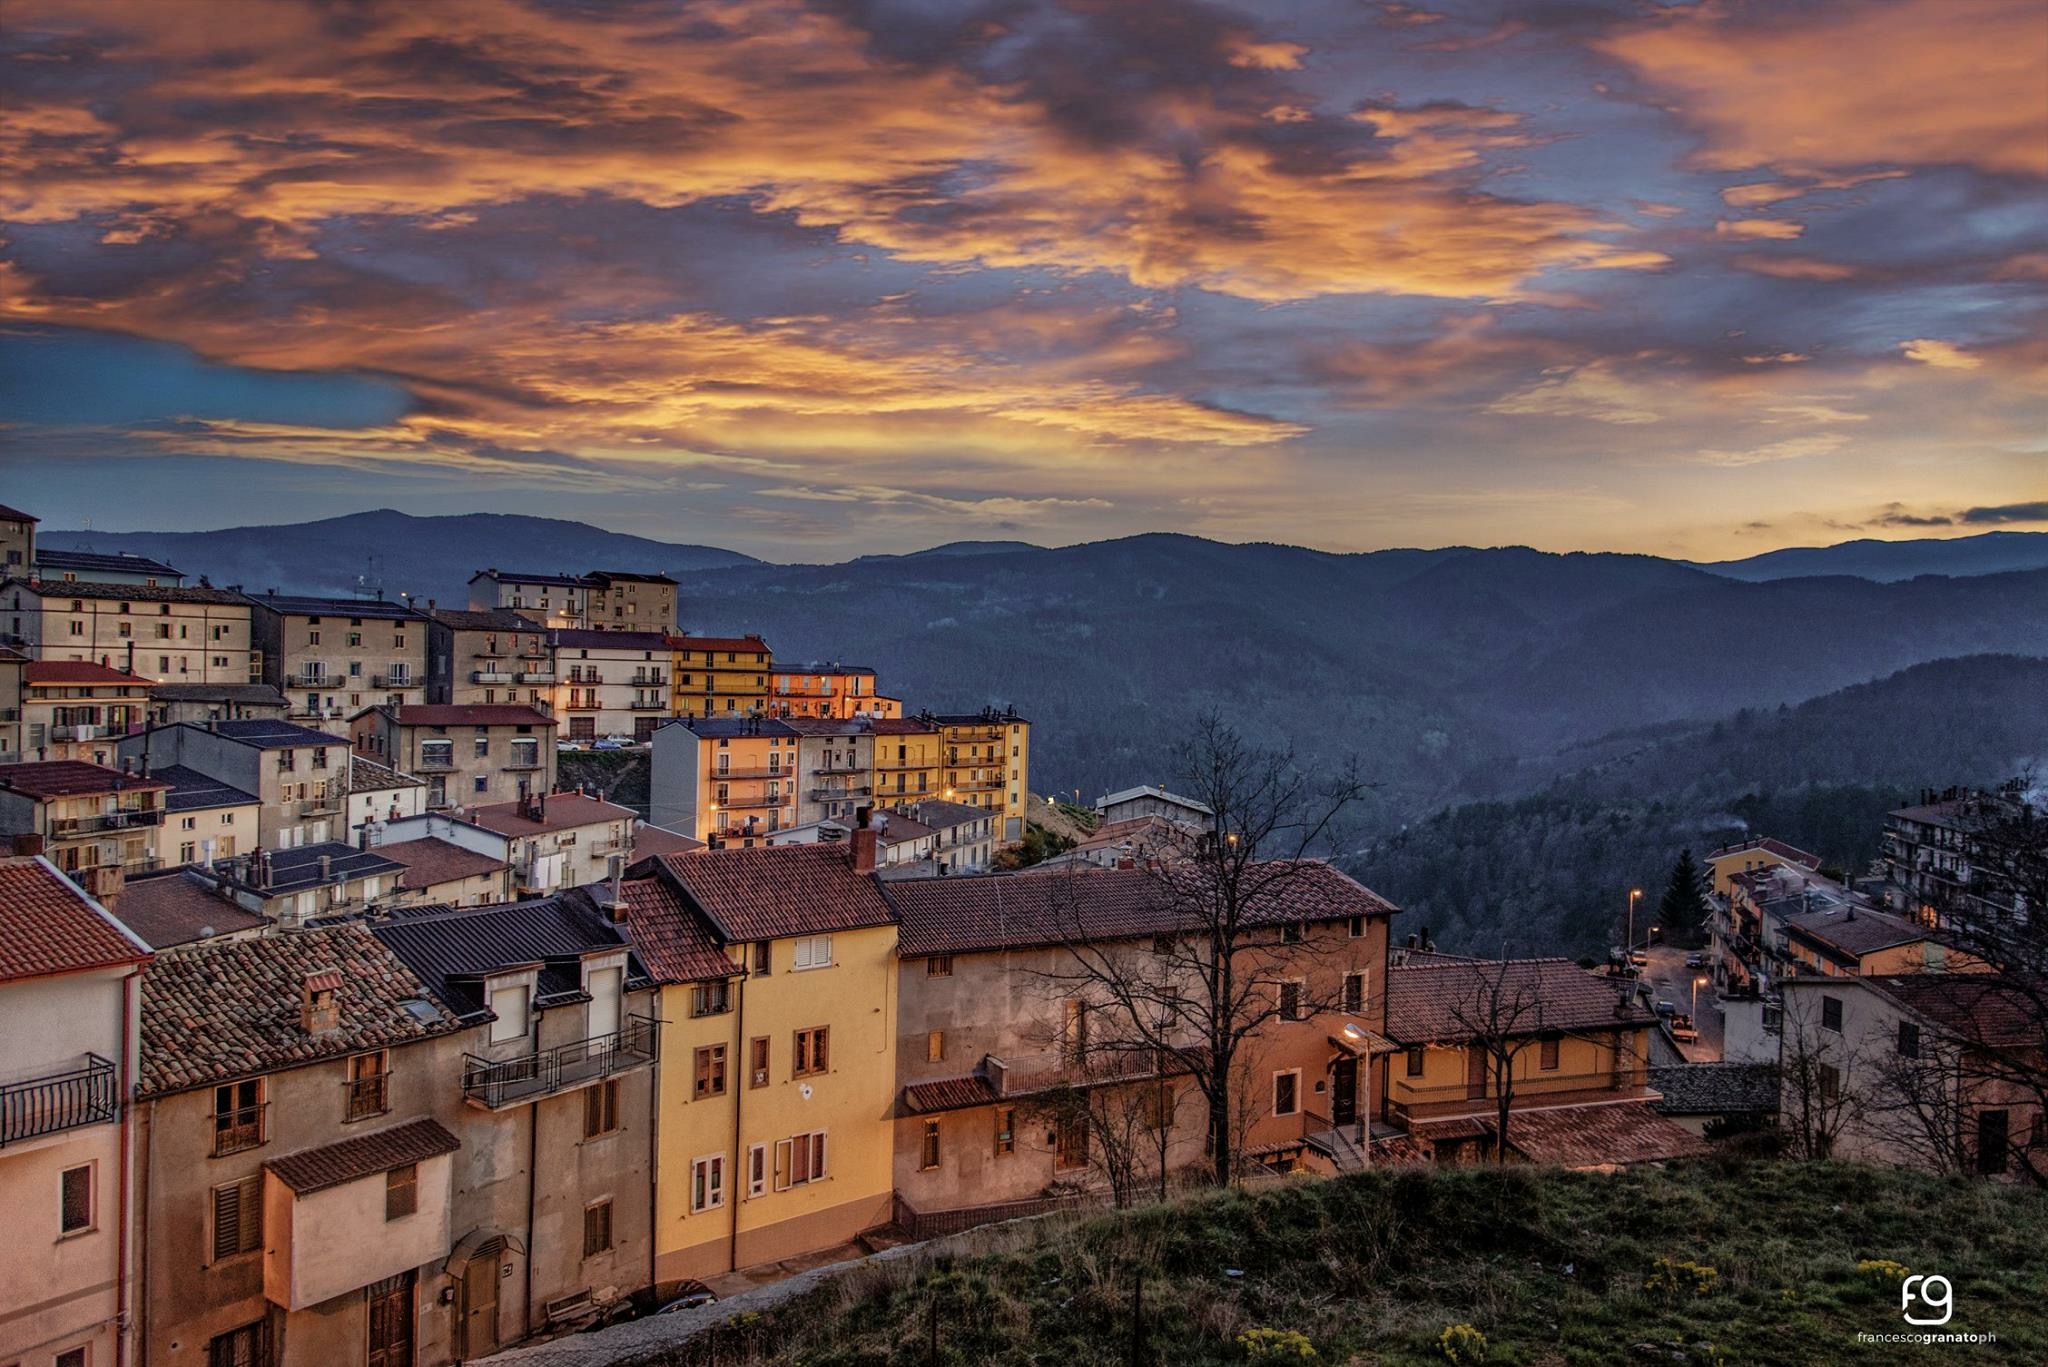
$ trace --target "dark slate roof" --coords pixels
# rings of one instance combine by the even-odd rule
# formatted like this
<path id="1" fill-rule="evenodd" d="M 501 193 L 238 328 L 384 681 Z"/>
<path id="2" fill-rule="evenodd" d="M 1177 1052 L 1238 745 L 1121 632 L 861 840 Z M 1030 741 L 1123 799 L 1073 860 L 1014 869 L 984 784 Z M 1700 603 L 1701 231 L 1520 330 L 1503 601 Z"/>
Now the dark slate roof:
<path id="1" fill-rule="evenodd" d="M 752 941 L 854 930 L 887 925 L 895 919 L 876 879 L 853 870 L 850 846 L 840 843 L 709 850 L 660 858 L 658 868 L 711 922 L 724 942 Z"/>
<path id="2" fill-rule="evenodd" d="M 900 918 L 899 955 L 909 957 L 1144 937 L 1188 928 L 1203 896 L 1198 874 L 1175 870 L 1102 869 L 1076 864 L 1053 872 L 977 875 L 889 882 L 885 892 Z M 1355 916 L 1391 916 L 1397 908 L 1327 863 L 1305 860 L 1289 866 L 1277 861 L 1266 866 L 1272 877 L 1255 879 L 1265 888 L 1243 910 L 1247 926 L 1272 926 L 1342 920 Z M 1175 879 L 1185 880 L 1176 894 Z"/>
<path id="3" fill-rule="evenodd" d="M 439 1000 L 464 1019 L 488 1017 L 479 978 L 502 970 L 537 963 L 543 965 L 535 1006 L 545 1007 L 583 999 L 579 960 L 588 953 L 631 946 L 623 932 L 580 898 L 565 896 L 401 917 L 374 923 L 368 929 L 419 976 Z M 629 954 L 626 986 L 632 990 L 652 983 L 639 959 Z"/>
<path id="4" fill-rule="evenodd" d="M 138 962 L 148 957 L 148 947 L 50 865 L 37 857 L 0 859 L 0 981 L 55 975 Z"/>
<path id="5" fill-rule="evenodd" d="M 545 623 L 526 616 L 521 610 L 509 608 L 494 608 L 479 610 L 430 608 L 427 614 L 434 622 L 454 630 L 471 630 L 505 632 L 520 634 L 537 634 L 545 630 Z"/>
<path id="6" fill-rule="evenodd" d="M 795 736 L 801 733 L 786 720 L 766 717 L 734 716 L 714 717 L 684 717 L 675 719 L 673 724 L 681 726 L 701 738 L 731 738 L 779 736 Z"/>
<path id="7" fill-rule="evenodd" d="M 214 587 L 153 586 L 87 581 L 67 581 L 46 580 L 26 585 L 30 590 L 51 598 L 85 598 L 148 602 L 193 603 L 233 606 L 247 606 L 250 600 L 246 595 Z"/>
<path id="8" fill-rule="evenodd" d="M 1473 1036 L 1472 1020 L 1484 1020 L 1489 1029 L 1519 1036 L 1578 1030 L 1593 1031 L 1640 1027 L 1655 1022 L 1653 1014 L 1629 997 L 1618 983 L 1589 972 L 1568 959 L 1485 960 L 1430 956 L 1428 961 L 1390 965 L 1385 1006 L 1387 1036 L 1402 1045 L 1460 1042 Z"/>
<path id="9" fill-rule="evenodd" d="M 1029 724 L 1027 718 L 1013 710 L 1000 711 L 992 710 L 973 713 L 927 713 L 923 715 L 942 724 L 951 726 Z"/>
<path id="10" fill-rule="evenodd" d="M 556 719 L 526 704 L 412 704 L 395 707 L 385 705 L 365 710 L 384 712 L 393 716 L 398 725 L 435 727 L 523 725 L 544 728 L 556 727 Z"/>
<path id="11" fill-rule="evenodd" d="M 31 523 L 39 523 L 40 519 L 36 516 L 6 505 L 0 505 L 0 519 Z"/>
<path id="12" fill-rule="evenodd" d="M 255 748 L 270 749 L 323 746 L 348 748 L 348 738 L 333 735 L 281 719 L 224 719 L 207 723 L 183 722 L 177 724 L 210 731 L 223 737 Z"/>
<path id="13" fill-rule="evenodd" d="M 658 657 L 665 656 L 670 650 L 669 639 L 664 633 L 571 629 L 558 629 L 549 632 L 550 643 L 558 647 L 568 648 L 652 651 Z"/>
<path id="14" fill-rule="evenodd" d="M 152 697 L 164 701 L 190 701 L 201 702 L 216 701 L 263 705 L 285 706 L 287 701 L 278 689 L 267 684 L 156 683 L 150 689 Z"/>
<path id="15" fill-rule="evenodd" d="M 179 578 L 183 574 L 170 565 L 146 557 L 124 553 L 101 553 L 39 547 L 36 552 L 36 568 L 40 571 L 87 571 L 132 573 Z"/>
<path id="16" fill-rule="evenodd" d="M 267 594 L 244 596 L 250 603 L 284 615 L 391 620 L 425 620 L 425 613 L 398 601 L 354 599 Z"/>
<path id="17" fill-rule="evenodd" d="M 335 1143 L 268 1160 L 263 1166 L 300 1197 L 459 1150 L 461 1142 L 435 1119 L 422 1119 L 372 1133 L 355 1135 Z"/>
<path id="18" fill-rule="evenodd" d="M 1651 1067 L 1648 1072 L 1649 1087 L 1662 1095 L 1655 1105 L 1656 1110 L 1669 1115 L 1704 1115 L 1775 1112 L 1779 1106 L 1780 1088 L 1777 1066 L 1769 1063 L 1722 1063 Z"/>
<path id="19" fill-rule="evenodd" d="M 227 935 L 262 929 L 269 924 L 268 919 L 220 896 L 211 883 L 187 869 L 128 877 L 114 904 L 120 920 L 157 950 Z"/>
<path id="20" fill-rule="evenodd" d="M 523 814 L 520 801 L 481 805 L 465 809 L 463 820 L 508 837 L 528 836 L 610 821 L 632 819 L 637 815 L 632 809 L 578 793 L 556 793 L 542 797 L 539 820 Z"/>
<path id="21" fill-rule="evenodd" d="M 258 852 L 269 860 L 269 876 L 258 889 L 266 898 L 363 878 L 398 874 L 404 866 L 373 851 L 364 851 L 344 841 L 329 841 L 295 848 Z M 230 874 L 233 861 L 222 860 L 214 865 L 216 873 Z M 322 876 L 320 862 L 323 857 L 328 860 L 326 876 Z"/>
<path id="22" fill-rule="evenodd" d="M 232 806 L 255 805 L 260 801 L 258 797 L 222 782 L 187 766 L 171 765 L 152 770 L 151 778 L 173 785 L 165 800 L 167 810 L 174 813 Z"/>
<path id="23" fill-rule="evenodd" d="M 585 581 L 593 585 L 608 585 L 615 581 L 625 583 L 648 583 L 660 585 L 675 586 L 679 582 L 664 574 L 615 571 L 593 571 L 584 576 Z"/>
<path id="24" fill-rule="evenodd" d="M 1853 906 L 1784 916 L 1780 921 L 1788 937 L 1805 941 L 1824 950 L 1836 950 L 1834 957 L 1853 962 L 1865 954 L 1935 938 L 1935 932 L 1914 922 L 1869 908 Z"/>
<path id="25" fill-rule="evenodd" d="M 144 977 L 141 1013 L 142 1095 L 162 1095 L 420 1040 L 459 1029 L 457 1020 L 428 998 L 425 985 L 367 930 L 358 925 L 340 925 L 248 939 L 211 941 L 160 952 Z M 307 1034 L 302 1021 L 301 988 L 309 974 L 338 971 L 339 1027 L 318 1035 Z"/>
<path id="26" fill-rule="evenodd" d="M 1714 850 L 1705 857 L 1710 861 L 1735 854 L 1752 851 L 1767 852 L 1810 870 L 1817 870 L 1821 862 L 1820 857 L 1771 837 L 1758 837 Z"/>
<path id="27" fill-rule="evenodd" d="M 914 804 L 912 811 L 914 819 L 921 824 L 934 830 L 944 830 L 985 820 L 992 820 L 1001 815 L 998 811 L 940 799 L 927 799 Z"/>
<path id="28" fill-rule="evenodd" d="M 0 788 L 40 801 L 66 797 L 145 791 L 166 791 L 171 785 L 156 778 L 145 779 L 87 761 L 53 760 L 0 765 Z"/>
<path id="29" fill-rule="evenodd" d="M 502 582 L 569 587 L 589 587 L 589 580 L 584 576 L 553 573 L 507 571 L 492 568 L 479 571 L 471 577 L 471 583 L 480 578 L 487 578 Z"/>

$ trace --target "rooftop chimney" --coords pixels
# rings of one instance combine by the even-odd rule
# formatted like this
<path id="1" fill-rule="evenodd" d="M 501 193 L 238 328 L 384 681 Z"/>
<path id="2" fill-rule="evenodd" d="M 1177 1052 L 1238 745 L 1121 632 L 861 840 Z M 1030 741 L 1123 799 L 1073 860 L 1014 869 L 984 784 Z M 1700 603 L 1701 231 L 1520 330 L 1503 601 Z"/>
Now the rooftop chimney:
<path id="1" fill-rule="evenodd" d="M 318 857 L 319 878 L 323 883 L 328 881 L 332 874 L 332 856 L 323 854 Z"/>
<path id="2" fill-rule="evenodd" d="M 303 978 L 301 991 L 302 1025 L 308 1035 L 319 1035 L 336 1030 L 340 1027 L 338 991 L 343 982 L 339 969 L 330 968 L 311 971 Z"/>
<path id="3" fill-rule="evenodd" d="M 870 826 L 872 808 L 864 805 L 856 808 L 855 827 L 852 837 L 852 858 L 854 871 L 859 874 L 872 873 L 877 865 L 879 833 Z"/>

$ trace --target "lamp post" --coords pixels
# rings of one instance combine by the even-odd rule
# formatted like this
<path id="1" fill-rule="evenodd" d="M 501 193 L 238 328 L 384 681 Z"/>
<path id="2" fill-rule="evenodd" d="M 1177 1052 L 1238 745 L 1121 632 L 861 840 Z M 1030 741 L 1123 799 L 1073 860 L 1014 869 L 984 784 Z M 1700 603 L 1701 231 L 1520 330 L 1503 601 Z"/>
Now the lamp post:
<path id="1" fill-rule="evenodd" d="M 1624 946 L 1624 962 L 1627 969 L 1633 974 L 1633 916 L 1636 902 L 1643 895 L 1640 887 L 1630 890 L 1627 906 L 1627 927 Z"/>
<path id="2" fill-rule="evenodd" d="M 1691 1005 L 1691 1015 L 1697 1028 L 1697 996 L 1699 987 L 1709 980 L 1703 975 L 1696 975 L 1692 982 Z"/>

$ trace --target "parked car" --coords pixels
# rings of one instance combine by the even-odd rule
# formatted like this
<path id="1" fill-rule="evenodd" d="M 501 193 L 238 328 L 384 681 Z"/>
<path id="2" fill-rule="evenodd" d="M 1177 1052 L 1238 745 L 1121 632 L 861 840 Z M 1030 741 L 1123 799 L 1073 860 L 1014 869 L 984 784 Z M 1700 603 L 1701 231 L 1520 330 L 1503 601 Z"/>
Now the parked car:
<path id="1" fill-rule="evenodd" d="M 1655 1010 L 1658 1015 L 1667 1018 L 1675 1018 L 1678 1014 L 1677 1009 L 1674 1003 L 1667 999 L 1659 999 L 1655 1005 Z"/>
<path id="2" fill-rule="evenodd" d="M 628 748 L 629 742 L 620 737 L 608 736 L 593 742 L 591 748 L 596 751 L 619 751 Z"/>
<path id="3" fill-rule="evenodd" d="M 1695 952 L 1687 955 L 1685 962 L 1687 968 L 1696 970 L 1705 966 L 1705 957 L 1703 953 Z"/>
<path id="4" fill-rule="evenodd" d="M 1638 949 L 1630 951 L 1629 962 L 1635 966 L 1640 967 L 1647 966 L 1648 958 L 1644 950 Z"/>
<path id="5" fill-rule="evenodd" d="M 1694 1042 L 1700 1037 L 1692 1016 L 1680 1014 L 1671 1018 L 1671 1032 L 1674 1038 L 1681 1042 Z"/>
<path id="6" fill-rule="evenodd" d="M 682 1283 L 676 1290 L 676 1294 L 655 1313 L 663 1315 L 696 1308 L 714 1303 L 717 1298 L 710 1288 L 701 1281 L 690 1280 Z"/>

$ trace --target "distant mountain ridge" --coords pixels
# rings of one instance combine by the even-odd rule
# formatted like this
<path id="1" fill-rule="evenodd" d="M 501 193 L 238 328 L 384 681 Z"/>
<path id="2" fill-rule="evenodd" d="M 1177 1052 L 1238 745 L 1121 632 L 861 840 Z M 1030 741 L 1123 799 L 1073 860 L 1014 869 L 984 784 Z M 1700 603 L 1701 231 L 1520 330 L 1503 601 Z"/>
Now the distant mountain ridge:
<path id="1" fill-rule="evenodd" d="M 1787 548 L 1733 561 L 1699 564 L 1699 568 L 1730 578 L 1751 581 L 1844 574 L 1888 583 L 1927 574 L 1964 576 L 2048 568 L 2048 533 L 1996 531 L 1962 538 L 1897 541 L 1862 539 L 1824 547 Z"/>

